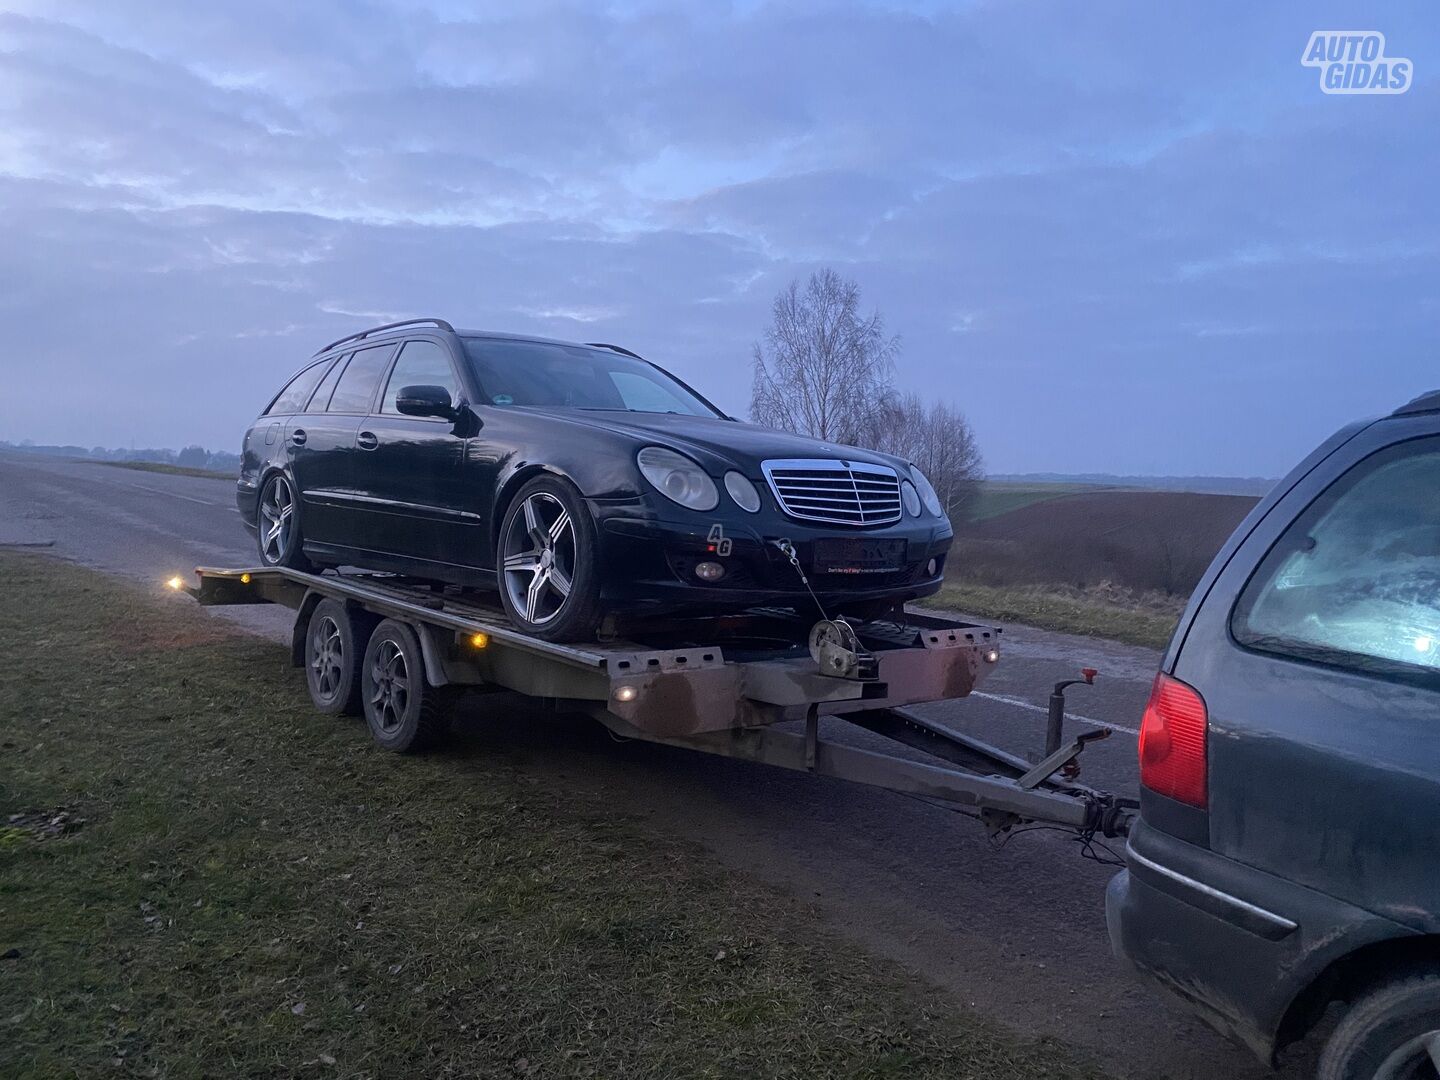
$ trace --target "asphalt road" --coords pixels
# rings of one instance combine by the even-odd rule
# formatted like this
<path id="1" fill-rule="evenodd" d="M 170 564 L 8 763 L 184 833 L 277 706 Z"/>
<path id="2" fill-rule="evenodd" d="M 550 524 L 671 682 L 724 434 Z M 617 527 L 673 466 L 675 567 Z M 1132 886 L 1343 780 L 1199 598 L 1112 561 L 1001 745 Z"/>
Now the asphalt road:
<path id="1" fill-rule="evenodd" d="M 844 934 L 951 991 L 958 1000 L 1021 1031 L 1060 1037 L 1118 1076 L 1245 1080 L 1274 1074 L 1136 981 L 1111 957 L 1105 930 L 1102 893 L 1114 870 L 1083 859 L 1074 843 L 1057 832 L 1034 831 L 997 848 L 969 818 L 897 794 L 649 745 L 617 742 L 595 724 L 544 717 L 512 696 L 479 699 L 459 727 L 465 752 L 485 753 L 542 782 L 598 791 L 621 813 L 648 819 L 653 828 L 695 839 L 724 861 L 812 903 Z M 201 565 L 252 565 L 255 549 L 234 508 L 232 482 L 16 455 L 0 455 L 0 544 L 27 544 L 157 589 L 167 576 Z M 1044 707 L 1050 685 L 1088 665 L 1101 670 L 1096 686 L 1072 691 L 1072 714 L 1115 727 L 1115 735 L 1085 751 L 1083 779 L 1095 786 L 1133 795 L 1136 785 L 1134 732 L 1159 656 L 1153 651 L 1015 626 L 1006 628 L 1001 663 L 975 696 L 923 709 L 929 716 L 1009 749 L 1034 755 L 1043 743 Z M 214 610 L 258 633 L 288 641 L 288 612 L 261 607 Z M 871 736 L 827 731 L 863 745 Z"/>

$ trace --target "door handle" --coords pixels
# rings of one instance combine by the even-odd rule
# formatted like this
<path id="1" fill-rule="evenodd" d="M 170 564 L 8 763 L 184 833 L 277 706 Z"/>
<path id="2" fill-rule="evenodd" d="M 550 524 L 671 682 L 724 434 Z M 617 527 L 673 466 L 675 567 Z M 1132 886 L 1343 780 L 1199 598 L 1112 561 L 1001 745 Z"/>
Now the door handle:
<path id="1" fill-rule="evenodd" d="M 293 444 L 299 446 L 305 444 L 307 439 L 306 432 L 302 429 L 298 429 L 291 433 L 291 440 Z"/>
<path id="2" fill-rule="evenodd" d="M 362 431 L 357 434 L 356 440 L 357 444 L 361 449 L 368 450 L 372 450 L 377 448 L 379 444 L 378 437 L 372 432 L 366 431 Z"/>

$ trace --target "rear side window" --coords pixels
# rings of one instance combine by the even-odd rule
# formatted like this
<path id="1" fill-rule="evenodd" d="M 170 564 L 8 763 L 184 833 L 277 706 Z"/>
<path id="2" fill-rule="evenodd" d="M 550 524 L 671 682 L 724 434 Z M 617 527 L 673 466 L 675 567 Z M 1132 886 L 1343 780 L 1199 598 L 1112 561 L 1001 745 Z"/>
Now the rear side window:
<path id="1" fill-rule="evenodd" d="M 277 396 L 266 411 L 266 415 L 287 415 L 303 411 L 314 389 L 326 370 L 326 363 L 322 362 L 308 367 L 295 376 Z"/>
<path id="2" fill-rule="evenodd" d="M 433 341 L 419 340 L 404 343 L 390 377 L 381 411 L 388 414 L 397 414 L 396 401 L 399 391 L 406 386 L 431 385 L 444 387 L 449 393 L 453 404 L 458 396 L 458 386 L 447 351 Z"/>
<path id="3" fill-rule="evenodd" d="M 335 386 L 345 367 L 348 357 L 342 356 L 329 369 L 311 397 L 306 411 L 313 413 L 318 413 L 326 411 Z"/>
<path id="4" fill-rule="evenodd" d="M 1440 686 L 1440 436 L 1404 442 L 1370 456 L 1347 472 L 1295 520 L 1264 559 L 1243 592 L 1232 617 L 1232 633 L 1241 644 L 1257 650 Z"/>
<path id="5" fill-rule="evenodd" d="M 358 350 L 354 353 L 339 380 L 331 398 L 328 411 L 334 413 L 368 413 L 377 388 L 395 348 L 392 344 Z"/>

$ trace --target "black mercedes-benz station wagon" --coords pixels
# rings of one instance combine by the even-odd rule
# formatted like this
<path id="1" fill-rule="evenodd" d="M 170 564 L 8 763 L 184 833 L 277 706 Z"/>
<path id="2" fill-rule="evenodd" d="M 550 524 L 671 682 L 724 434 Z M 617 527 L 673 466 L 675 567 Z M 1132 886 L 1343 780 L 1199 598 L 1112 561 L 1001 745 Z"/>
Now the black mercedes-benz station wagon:
<path id="1" fill-rule="evenodd" d="M 551 641 L 593 639 L 604 615 L 781 606 L 872 619 L 939 588 L 953 531 L 933 489 L 917 468 L 891 455 L 831 444 L 735 421 L 665 370 L 622 348 L 456 329 L 441 319 L 417 319 L 360 332 L 325 347 L 280 390 L 245 436 L 237 500 L 265 564 L 312 570 L 347 565 L 496 590 L 516 626 Z"/>

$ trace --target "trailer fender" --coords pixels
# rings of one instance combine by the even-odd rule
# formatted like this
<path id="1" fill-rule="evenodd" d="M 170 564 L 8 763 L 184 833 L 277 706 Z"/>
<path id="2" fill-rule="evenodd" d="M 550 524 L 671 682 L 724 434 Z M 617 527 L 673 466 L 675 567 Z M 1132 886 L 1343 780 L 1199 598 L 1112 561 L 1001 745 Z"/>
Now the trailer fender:
<path id="1" fill-rule="evenodd" d="M 442 687 L 450 684 L 450 680 L 446 672 L 444 660 L 434 640 L 431 628 L 423 624 L 409 623 L 410 627 L 416 634 L 420 643 L 427 683 L 433 687 Z"/>

